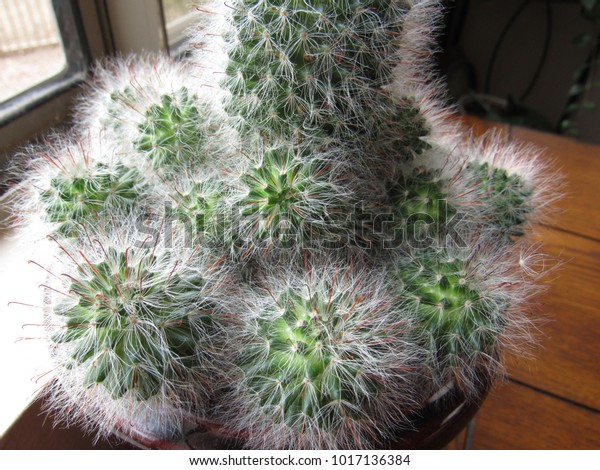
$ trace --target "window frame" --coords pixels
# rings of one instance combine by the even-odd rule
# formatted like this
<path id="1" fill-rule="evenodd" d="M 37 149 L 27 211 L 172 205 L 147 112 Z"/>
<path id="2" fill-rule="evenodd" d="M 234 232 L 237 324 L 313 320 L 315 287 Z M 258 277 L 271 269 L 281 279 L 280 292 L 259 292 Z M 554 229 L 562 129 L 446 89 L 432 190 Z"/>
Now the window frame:
<path id="1" fill-rule="evenodd" d="M 59 0 L 52 0 L 51 4 L 56 17 L 57 24 L 66 61 L 66 67 L 60 72 L 35 85 L 0 104 L 0 126 L 3 126 L 19 117 L 36 108 L 43 103 L 74 86 L 85 78 L 87 66 L 89 62 L 86 41 L 77 19 L 76 4 L 71 0 L 67 2 Z"/>
<path id="2" fill-rule="evenodd" d="M 184 56 L 188 53 L 187 46 L 188 32 L 193 25 L 201 20 L 201 14 L 197 11 L 192 11 L 178 18 L 171 23 L 167 23 L 165 17 L 165 26 L 169 52 L 171 56 L 178 57 Z"/>

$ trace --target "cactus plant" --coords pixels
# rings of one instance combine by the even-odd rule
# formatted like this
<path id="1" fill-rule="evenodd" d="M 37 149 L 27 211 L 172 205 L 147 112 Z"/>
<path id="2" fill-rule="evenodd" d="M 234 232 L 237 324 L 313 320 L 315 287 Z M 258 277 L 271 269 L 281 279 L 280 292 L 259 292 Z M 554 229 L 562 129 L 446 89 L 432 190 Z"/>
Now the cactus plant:
<path id="1" fill-rule="evenodd" d="M 219 369 L 220 357 L 218 344 L 224 340 L 220 334 L 219 303 L 211 292 L 223 278 L 221 266 L 206 253 L 198 250 L 183 259 L 178 258 L 182 253 L 158 243 L 149 243 L 134 227 L 122 234 L 90 227 L 86 239 L 58 241 L 61 253 L 51 270 L 60 273 L 47 288 L 55 299 L 49 317 L 53 355 L 69 378 L 60 382 L 52 406 L 74 408 L 90 407 L 97 415 L 85 413 L 84 424 L 99 425 L 102 432 L 108 433 L 112 427 L 127 431 L 139 431 L 152 426 L 166 434 L 175 434 L 181 429 L 183 412 L 192 408 L 201 414 L 203 399 L 209 395 L 209 385 Z M 132 414 L 131 409 L 146 411 Z"/>
<path id="2" fill-rule="evenodd" d="M 308 264 L 304 268 L 276 276 L 266 275 L 249 301 L 248 316 L 240 333 L 239 341 L 248 345 L 241 352 L 237 362 L 240 372 L 228 412 L 233 427 L 247 433 L 249 444 L 255 447 L 296 448 L 366 448 L 384 440 L 397 425 L 398 417 L 416 407 L 416 376 L 423 354 L 409 316 L 404 315 L 392 288 L 381 273 L 349 268 L 340 268 L 328 263 Z"/>
<path id="3" fill-rule="evenodd" d="M 427 337 L 429 357 L 433 379 L 439 386 L 453 381 L 466 395 L 478 395 L 485 383 L 500 373 L 502 353 L 511 350 L 512 345 L 506 343 L 506 338 L 527 337 L 529 322 L 521 313 L 520 299 L 526 296 L 528 286 L 522 280 L 517 263 L 487 240 L 473 240 L 466 249 L 443 249 L 436 247 L 418 251 L 414 250 L 398 258 L 396 266 L 403 299 L 407 308 L 414 312 L 416 320 Z"/>
<path id="4" fill-rule="evenodd" d="M 472 402 L 480 399 L 488 384 L 503 373 L 503 355 L 527 337 L 529 320 L 523 308 L 536 290 L 529 261 L 539 256 L 526 234 L 559 192 L 550 188 L 538 151 L 505 142 L 498 134 L 475 139 L 456 123 L 442 99 L 443 87 L 433 73 L 431 36 L 441 9 L 436 0 L 237 0 L 204 7 L 214 24 L 193 34 L 187 59 L 177 60 L 148 55 L 111 59 L 99 65 L 81 100 L 74 129 L 30 148 L 7 196 L 22 234 L 53 239 L 55 266 L 47 266 L 49 343 L 58 363 L 52 402 L 68 420 L 74 417 L 107 434 L 114 428 L 173 437 L 188 419 L 209 419 L 245 439 L 248 446 L 270 448 L 371 448 L 387 444 L 398 430 L 412 427 L 414 414 L 446 389 Z"/>

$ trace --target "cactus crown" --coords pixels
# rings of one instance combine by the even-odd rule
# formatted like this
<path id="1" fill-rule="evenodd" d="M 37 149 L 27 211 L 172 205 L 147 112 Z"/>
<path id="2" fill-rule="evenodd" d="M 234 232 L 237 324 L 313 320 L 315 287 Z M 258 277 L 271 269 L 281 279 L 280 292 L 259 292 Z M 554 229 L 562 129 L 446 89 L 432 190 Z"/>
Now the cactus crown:
<path id="1" fill-rule="evenodd" d="M 196 103 L 196 97 L 190 96 L 189 92 L 185 86 L 172 95 L 162 95 L 160 104 L 153 105 L 146 111 L 145 120 L 139 126 L 139 137 L 134 143 L 139 151 L 145 154 L 155 169 L 175 166 L 192 162 L 196 164 L 202 163 L 205 157 L 201 150 L 208 137 L 201 114 Z"/>
<path id="2" fill-rule="evenodd" d="M 149 249 L 127 249 L 123 251 L 108 246 L 98 261 L 91 261 L 82 253 L 75 272 L 66 276 L 71 280 L 69 290 L 71 299 L 56 305 L 54 313 L 65 319 L 65 326 L 52 336 L 55 342 L 66 344 L 70 355 L 66 368 L 84 368 L 84 387 L 99 384 L 105 388 L 114 399 L 127 395 L 137 400 L 146 400 L 162 391 L 166 382 L 183 380 L 198 366 L 197 347 L 209 341 L 210 317 L 213 306 L 197 298 L 196 292 L 201 292 L 204 281 L 199 273 L 183 269 L 177 270 L 177 264 L 168 260 L 169 253 L 162 254 L 160 259 Z M 170 272 L 164 270 L 171 266 Z"/>
<path id="3" fill-rule="evenodd" d="M 470 164 L 469 169 L 473 172 L 475 180 L 479 185 L 484 197 L 488 203 L 487 214 L 490 220 L 490 224 L 502 231 L 505 237 L 518 236 L 524 235 L 523 226 L 527 221 L 527 215 L 533 211 L 531 200 L 533 193 L 532 188 L 528 187 L 518 175 L 510 174 L 505 168 L 491 167 L 487 162 Z"/>
<path id="4" fill-rule="evenodd" d="M 289 289 L 277 298 L 277 305 L 281 310 L 276 318 L 258 319 L 258 333 L 269 346 L 267 359 L 259 364 L 250 361 L 245 366 L 250 388 L 256 392 L 263 407 L 281 407 L 285 422 L 293 423 L 302 414 L 308 419 L 319 417 L 316 425 L 330 427 L 332 416 L 322 415 L 325 409 L 330 414 L 335 412 L 335 407 L 327 408 L 336 401 L 341 407 L 343 402 L 350 401 L 355 409 L 348 409 L 349 418 L 355 417 L 365 398 L 376 394 L 377 388 L 374 381 L 363 375 L 362 366 L 354 362 L 354 355 L 342 348 L 336 348 L 335 343 L 343 339 L 344 329 L 339 295 L 334 298 L 320 298 L 321 293 L 312 296 L 303 296 Z M 353 306 L 344 298 L 346 310 Z M 361 396 L 356 392 L 361 390 L 365 393 Z M 343 413 L 338 413 L 337 419 L 341 419 Z M 272 379 L 265 382 L 265 375 Z M 329 287 L 330 297 L 334 296 Z M 361 299 L 354 299 L 355 304 Z"/>
<path id="5" fill-rule="evenodd" d="M 294 242 L 296 247 L 311 247 L 311 241 L 321 242 L 326 239 L 339 237 L 344 225 L 339 214 L 348 210 L 353 204 L 346 190 L 335 182 L 335 164 L 326 160 L 322 161 L 314 155 L 310 161 L 303 160 L 301 151 L 286 146 L 266 151 L 261 162 L 251 168 L 240 177 L 244 190 L 240 204 L 245 241 L 258 245 L 264 242 Z"/>

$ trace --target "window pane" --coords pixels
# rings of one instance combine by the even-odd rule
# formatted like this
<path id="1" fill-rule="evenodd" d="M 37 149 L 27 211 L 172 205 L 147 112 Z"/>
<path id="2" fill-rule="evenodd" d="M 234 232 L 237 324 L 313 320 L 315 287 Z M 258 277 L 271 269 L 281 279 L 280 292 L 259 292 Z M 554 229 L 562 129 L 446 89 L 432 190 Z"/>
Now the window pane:
<path id="1" fill-rule="evenodd" d="M 66 66 L 66 60 L 51 0 L 0 0 L 0 103 L 62 72 Z"/>
<path id="2" fill-rule="evenodd" d="M 174 45 L 182 41 L 185 37 L 186 30 L 198 20 L 199 16 L 196 6 L 206 2 L 202 0 L 162 0 L 166 24 L 169 45 Z"/>
<path id="3" fill-rule="evenodd" d="M 165 17 L 167 24 L 171 23 L 176 20 L 190 12 L 191 12 L 195 3 L 193 0 L 163 0 L 163 5 L 164 9 Z"/>

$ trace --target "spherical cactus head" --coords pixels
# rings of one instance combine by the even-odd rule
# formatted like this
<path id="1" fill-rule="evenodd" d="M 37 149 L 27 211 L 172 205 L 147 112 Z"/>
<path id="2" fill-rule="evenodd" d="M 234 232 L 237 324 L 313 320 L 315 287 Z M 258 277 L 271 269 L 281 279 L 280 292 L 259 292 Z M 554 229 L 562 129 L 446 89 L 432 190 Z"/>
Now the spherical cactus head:
<path id="1" fill-rule="evenodd" d="M 205 170 L 219 165 L 225 157 L 223 141 L 220 137 L 224 113 L 211 93 L 202 88 L 194 75 L 195 67 L 186 60 L 174 60 L 162 55 L 149 55 L 110 59 L 98 70 L 85 98 L 81 103 L 81 118 L 89 127 L 91 132 L 99 135 L 105 147 L 117 153 L 128 166 L 136 166 L 165 180 L 176 180 L 182 172 L 200 168 Z"/>
<path id="2" fill-rule="evenodd" d="M 326 265 L 314 267 L 314 271 L 292 275 L 270 274 L 268 283 L 255 300 L 259 309 L 248 318 L 242 337 L 243 346 L 240 352 L 239 366 L 242 373 L 232 409 L 239 413 L 233 426 L 239 426 L 250 434 L 249 444 L 270 448 L 366 448 L 376 446 L 414 404 L 415 394 L 412 371 L 419 359 L 419 347 L 409 340 L 411 328 L 410 319 L 402 317 L 394 298 L 389 296 L 382 278 L 369 274 Z"/>
<path id="3" fill-rule="evenodd" d="M 87 224 L 108 223 L 109 215 L 120 214 L 126 216 L 132 213 L 137 205 L 142 194 L 146 194 L 148 188 L 147 183 L 140 173 L 121 164 L 108 164 L 97 162 L 91 164 L 84 169 L 75 170 L 65 168 L 50 180 L 49 187 L 41 191 L 39 195 L 40 202 L 47 221 L 53 224 L 58 224 L 56 232 L 62 235 L 70 236 L 77 233 L 80 224 Z"/>
<path id="4" fill-rule="evenodd" d="M 405 244 L 412 246 L 426 244 L 443 237 L 448 221 L 456 214 L 457 210 L 452 201 L 449 201 L 449 192 L 448 183 L 444 178 L 440 170 L 407 169 L 394 181 L 388 185 L 388 195 L 394 221 L 389 227 L 394 232 L 392 237 L 388 239 L 393 241 L 396 246 Z M 399 238 L 398 234 L 403 234 Z"/>
<path id="5" fill-rule="evenodd" d="M 76 237 L 81 233 L 83 225 L 111 225 L 111 218 L 131 217 L 142 211 L 140 200 L 149 203 L 153 198 L 149 180 L 134 167 L 128 166 L 120 161 L 120 157 L 104 149 L 103 141 L 96 136 L 70 135 L 64 138 L 53 137 L 47 139 L 41 146 L 32 146 L 27 149 L 31 158 L 25 167 L 20 170 L 20 182 L 13 187 L 14 210 L 27 214 L 28 220 L 34 229 L 43 231 L 42 236 L 52 234 L 58 237 Z"/>
<path id="6" fill-rule="evenodd" d="M 485 240 L 463 249 L 444 249 L 436 247 L 411 250 L 407 255 L 397 257 L 397 276 L 401 289 L 401 296 L 406 305 L 416 316 L 419 327 L 428 338 L 429 362 L 434 380 L 440 386 L 452 381 L 466 396 L 478 396 L 502 371 L 501 361 L 503 352 L 511 346 L 511 339 L 522 335 L 528 325 L 519 312 L 519 306 L 523 298 L 523 283 L 517 273 L 517 262 Z"/>
<path id="7" fill-rule="evenodd" d="M 144 120 L 138 126 L 139 136 L 134 142 L 137 149 L 146 156 L 154 169 L 171 169 L 176 171 L 192 164 L 198 165 L 204 162 L 206 158 L 204 147 L 210 137 L 209 120 L 208 113 L 201 112 L 197 97 L 191 94 L 187 88 L 183 87 L 171 94 L 165 94 L 160 97 L 160 103 L 153 104 L 146 110 Z"/>
<path id="8" fill-rule="evenodd" d="M 481 193 L 485 204 L 484 211 L 487 225 L 492 228 L 502 237 L 508 240 L 524 235 L 524 227 L 527 223 L 528 217 L 534 210 L 532 199 L 534 192 L 519 175 L 509 173 L 506 169 L 493 166 L 486 162 L 481 163 L 473 162 L 468 167 L 471 177 Z"/>
<path id="9" fill-rule="evenodd" d="M 462 177 L 470 187 L 473 195 L 478 201 L 479 209 L 474 216 L 484 232 L 509 248 L 523 241 L 528 231 L 537 224 L 546 222 L 552 214 L 552 205 L 563 196 L 563 177 L 553 166 L 553 161 L 538 148 L 530 144 L 511 139 L 509 135 L 501 132 L 488 132 L 479 139 L 468 142 L 464 149 L 466 160 Z"/>
<path id="10" fill-rule="evenodd" d="M 65 258 L 62 262 L 64 285 L 52 291 L 56 297 L 49 323 L 57 325 L 52 336 L 55 355 L 58 364 L 56 406 L 72 409 L 77 418 L 89 421 L 102 432 L 111 432 L 111 426 L 126 429 L 157 427 L 168 433 L 180 429 L 183 414 L 193 411 L 203 414 L 210 392 L 210 377 L 215 377 L 221 356 L 216 345 L 220 332 L 217 303 L 208 293 L 212 288 L 215 268 L 196 252 L 192 257 L 141 238 L 136 240 L 129 234 L 114 234 L 104 237 L 92 229 L 91 241 L 80 240 L 61 245 Z"/>
<path id="11" fill-rule="evenodd" d="M 202 176 L 177 184 L 177 189 L 171 194 L 173 215 L 175 220 L 183 224 L 191 244 L 202 243 L 214 248 L 223 245 L 229 235 L 229 226 L 231 222 L 232 214 L 229 203 L 232 191 L 224 182 L 215 178 L 210 178 Z"/>
<path id="12" fill-rule="evenodd" d="M 250 166 L 240 177 L 240 183 L 242 190 L 239 200 L 241 237 L 245 245 L 261 249 L 269 248 L 276 245 L 294 248 L 308 248 L 347 239 L 348 222 L 346 217 L 348 210 L 352 209 L 354 201 L 350 192 L 335 180 L 340 174 L 339 162 L 325 155 L 312 155 L 308 158 L 303 155 L 303 149 L 294 148 L 289 146 L 280 146 L 266 152 L 260 161 Z"/>

